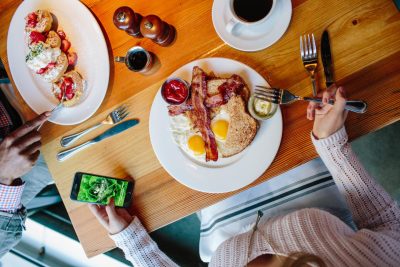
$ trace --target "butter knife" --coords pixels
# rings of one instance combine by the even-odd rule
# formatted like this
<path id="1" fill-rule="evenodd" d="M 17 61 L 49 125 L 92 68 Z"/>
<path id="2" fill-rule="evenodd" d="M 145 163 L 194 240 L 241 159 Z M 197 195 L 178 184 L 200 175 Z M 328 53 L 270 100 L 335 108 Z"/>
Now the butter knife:
<path id="1" fill-rule="evenodd" d="M 332 58 L 330 44 L 329 35 L 327 30 L 325 30 L 322 35 L 321 44 L 321 55 L 324 71 L 326 83 L 327 88 L 334 83 L 333 71 L 332 62 Z"/>
<path id="2" fill-rule="evenodd" d="M 133 119 L 135 120 L 129 120 L 121 123 L 109 129 L 100 135 L 91 140 L 88 141 L 80 145 L 73 147 L 73 148 L 62 151 L 57 154 L 57 160 L 59 161 L 63 161 L 69 158 L 75 154 L 76 153 L 88 147 L 105 139 L 118 134 L 138 124 L 140 120 Z"/>

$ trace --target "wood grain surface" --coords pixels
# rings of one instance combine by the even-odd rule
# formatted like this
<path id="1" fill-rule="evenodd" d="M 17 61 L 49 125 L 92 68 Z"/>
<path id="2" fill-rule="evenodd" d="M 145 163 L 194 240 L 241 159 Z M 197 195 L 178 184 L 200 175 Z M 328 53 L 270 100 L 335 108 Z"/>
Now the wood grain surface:
<path id="1" fill-rule="evenodd" d="M 361 115 L 351 113 L 346 124 L 351 140 L 381 128 L 400 119 L 400 15 L 392 0 L 343 0 L 331 1 L 293 0 L 293 13 L 290 25 L 284 36 L 272 46 L 259 52 L 247 53 L 238 51 L 223 43 L 214 31 L 211 18 L 212 1 L 176 0 L 166 1 L 129 1 L 83 0 L 95 16 L 102 28 L 108 44 L 111 65 L 110 82 L 106 97 L 100 108 L 92 118 L 82 124 L 68 127 L 47 123 L 43 128 L 43 153 L 86 254 L 90 257 L 112 249 L 114 244 L 89 211 L 86 205 L 70 201 L 69 195 L 74 172 L 80 171 L 116 177 L 132 176 L 136 183 L 132 211 L 138 216 L 150 232 L 240 191 L 224 194 L 207 194 L 194 191 L 176 182 L 160 165 L 151 147 L 148 128 L 151 104 L 161 84 L 174 70 L 195 59 L 209 57 L 223 57 L 235 59 L 249 65 L 265 77 L 271 85 L 284 88 L 303 96 L 311 94 L 311 83 L 302 65 L 299 54 L 299 35 L 314 32 L 319 45 L 323 30 L 328 29 L 330 34 L 335 76 L 338 84 L 346 87 L 349 98 L 363 99 L 369 103 L 368 113 Z M 308 161 L 317 156 L 310 139 L 311 122 L 305 119 L 306 103 L 296 103 L 282 108 L 284 124 L 282 142 L 276 158 L 268 170 L 248 188 Z M 111 110 L 123 103 L 129 104 L 132 118 L 140 118 L 140 124 L 116 138 L 108 139 L 80 153 L 76 156 L 62 163 L 57 162 L 55 155 L 61 149 L 59 142 L 63 135 L 74 133 L 102 120 Z M 156 14 L 177 28 L 178 36 L 173 46 L 165 48 L 156 45 L 149 40 L 132 38 L 114 26 L 112 20 L 113 10 L 125 4 L 143 15 Z M 124 55 L 128 49 L 139 44 L 157 55 L 160 65 L 154 74 L 146 76 L 130 72 L 123 64 L 114 64 L 112 58 L 117 55 Z M 2 13 L 0 28 L 0 54 L 9 74 L 6 46 L 9 21 L 21 0 L 0 1 Z M 17 97 L 26 119 L 36 116 L 17 93 Z M 323 69 L 320 61 L 318 71 L 319 88 L 324 89 Z M 92 132 L 85 140 L 104 131 L 105 127 Z"/>

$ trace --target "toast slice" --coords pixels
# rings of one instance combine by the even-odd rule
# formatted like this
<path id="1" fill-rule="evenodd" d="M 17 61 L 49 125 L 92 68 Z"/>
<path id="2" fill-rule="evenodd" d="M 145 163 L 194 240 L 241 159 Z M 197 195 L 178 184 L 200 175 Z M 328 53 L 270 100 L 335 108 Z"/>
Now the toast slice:
<path id="1" fill-rule="evenodd" d="M 230 120 L 227 135 L 225 142 L 218 143 L 218 150 L 224 158 L 230 157 L 243 151 L 253 140 L 257 132 L 258 128 L 258 122 L 252 117 L 248 114 L 247 109 L 245 102 L 241 96 L 235 95 L 227 103 L 219 108 L 229 114 Z"/>

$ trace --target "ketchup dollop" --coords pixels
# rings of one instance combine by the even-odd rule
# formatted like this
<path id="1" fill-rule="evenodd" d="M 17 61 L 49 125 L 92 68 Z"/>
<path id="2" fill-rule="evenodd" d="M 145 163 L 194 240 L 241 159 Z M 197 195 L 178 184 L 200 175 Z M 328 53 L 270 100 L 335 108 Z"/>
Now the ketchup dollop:
<path id="1" fill-rule="evenodd" d="M 174 79 L 167 82 L 163 85 L 162 93 L 165 100 L 170 104 L 180 104 L 184 102 L 187 98 L 189 93 L 188 86 L 182 81 Z"/>

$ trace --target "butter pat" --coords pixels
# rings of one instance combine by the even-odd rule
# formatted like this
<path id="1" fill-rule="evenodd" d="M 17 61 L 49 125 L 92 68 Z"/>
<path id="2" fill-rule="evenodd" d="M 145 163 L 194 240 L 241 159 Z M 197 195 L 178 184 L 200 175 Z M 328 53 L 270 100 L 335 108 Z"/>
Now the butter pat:
<path id="1" fill-rule="evenodd" d="M 255 98 L 254 101 L 253 106 L 254 104 L 254 110 L 257 114 L 261 116 L 265 116 L 269 115 L 269 114 L 271 110 L 271 104 L 270 102 Z"/>

